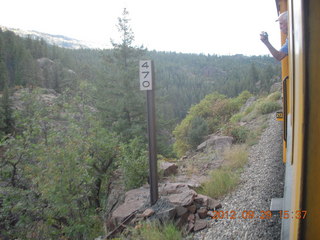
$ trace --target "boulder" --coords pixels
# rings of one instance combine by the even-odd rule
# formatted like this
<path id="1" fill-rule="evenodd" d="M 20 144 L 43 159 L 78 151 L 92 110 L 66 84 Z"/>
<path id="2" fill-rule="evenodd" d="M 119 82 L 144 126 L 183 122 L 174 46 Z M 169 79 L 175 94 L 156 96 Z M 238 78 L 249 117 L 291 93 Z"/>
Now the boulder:
<path id="1" fill-rule="evenodd" d="M 218 209 L 222 207 L 221 203 L 216 200 L 209 197 L 208 200 L 208 204 L 207 209 L 214 210 Z"/>
<path id="2" fill-rule="evenodd" d="M 197 195 L 196 192 L 190 189 L 188 191 L 180 193 L 174 194 L 172 194 L 168 196 L 168 200 L 172 203 L 176 205 L 184 206 L 188 206 L 188 205 L 192 204 L 195 197 Z"/>
<path id="3" fill-rule="evenodd" d="M 113 212 L 111 216 L 111 221 L 116 225 L 118 225 L 122 220 L 141 208 L 148 202 L 149 198 L 149 189 L 143 188 L 138 188 L 140 189 L 135 189 L 128 191 L 125 195 L 125 202 L 122 204 L 117 208 Z"/>
<path id="4" fill-rule="evenodd" d="M 190 190 L 187 184 L 183 183 L 167 183 L 159 185 L 159 194 L 162 196 L 166 196 L 172 194 L 176 194 L 181 193 L 185 191 Z"/>
<path id="5" fill-rule="evenodd" d="M 189 221 L 187 231 L 188 233 L 194 230 L 194 223 L 190 222 Z"/>
<path id="6" fill-rule="evenodd" d="M 193 204 L 187 207 L 187 208 L 189 212 L 193 214 L 196 213 L 197 208 L 196 205 Z"/>
<path id="7" fill-rule="evenodd" d="M 190 189 L 187 184 L 181 183 L 168 183 L 163 185 L 161 185 L 159 191 L 160 195 L 167 199 L 173 204 L 182 206 L 186 206 L 191 205 L 193 201 L 197 194 L 194 190 Z"/>
<path id="8" fill-rule="evenodd" d="M 159 219 L 163 224 L 163 222 L 167 222 L 173 219 L 174 219 L 174 218 L 176 214 L 176 208 L 169 208 L 171 209 L 167 209 L 156 214 L 157 219 Z"/>
<path id="9" fill-rule="evenodd" d="M 188 217 L 188 221 L 192 223 L 196 222 L 195 221 L 195 214 L 190 214 Z"/>
<path id="10" fill-rule="evenodd" d="M 196 150 L 198 151 L 202 151 L 205 150 L 206 146 L 207 148 L 207 141 L 202 142 L 200 145 L 198 145 Z"/>
<path id="11" fill-rule="evenodd" d="M 194 225 L 194 229 L 193 229 L 195 232 L 203 229 L 207 227 L 207 221 L 202 219 L 199 219 L 198 221 L 197 219 Z"/>
<path id="12" fill-rule="evenodd" d="M 195 204 L 204 206 L 208 206 L 208 201 L 209 197 L 201 194 L 198 194 L 195 198 L 194 200 Z"/>
<path id="13" fill-rule="evenodd" d="M 177 174 L 178 170 L 178 166 L 174 163 L 167 162 L 163 161 L 161 161 L 159 166 L 161 171 L 163 172 L 163 176 L 166 177 L 168 176 Z"/>
<path id="14" fill-rule="evenodd" d="M 190 214 L 190 213 L 187 212 L 189 211 L 186 212 L 182 215 L 178 217 L 176 214 L 176 216 L 177 218 L 175 222 L 177 227 L 181 228 L 188 223 L 188 218 Z"/>
<path id="15" fill-rule="evenodd" d="M 203 207 L 201 207 L 197 212 L 201 220 L 202 219 L 203 219 L 207 217 L 207 212 L 208 212 L 207 208 Z"/>
<path id="16" fill-rule="evenodd" d="M 203 151 L 208 148 L 210 148 L 214 150 L 222 150 L 230 147 L 233 141 L 233 137 L 227 136 L 223 136 L 211 135 L 206 141 L 202 143 L 197 147 L 197 151 Z"/>
<path id="17" fill-rule="evenodd" d="M 184 207 L 180 206 L 178 206 L 177 205 L 176 210 L 177 217 L 181 217 L 183 215 L 188 212 L 188 209 Z"/>
<path id="18" fill-rule="evenodd" d="M 201 206 L 205 207 L 209 210 L 214 210 L 218 209 L 222 207 L 221 203 L 214 199 L 210 197 L 203 195 L 199 194 L 195 197 L 194 202 L 197 206 Z"/>

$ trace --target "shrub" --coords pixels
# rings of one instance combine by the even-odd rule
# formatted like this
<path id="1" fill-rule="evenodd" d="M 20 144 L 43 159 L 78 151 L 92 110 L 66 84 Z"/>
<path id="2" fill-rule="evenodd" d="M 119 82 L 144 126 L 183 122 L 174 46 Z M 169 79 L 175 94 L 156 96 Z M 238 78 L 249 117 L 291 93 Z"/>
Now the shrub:
<path id="1" fill-rule="evenodd" d="M 262 101 L 262 102 L 258 104 L 257 109 L 258 112 L 262 114 L 267 114 L 275 111 L 281 108 L 280 104 L 276 102 L 268 100 L 264 101 Z"/>
<path id="2" fill-rule="evenodd" d="M 230 121 L 231 123 L 235 123 L 240 122 L 240 121 L 244 115 L 244 114 L 242 111 L 241 113 L 237 113 L 233 115 L 230 119 Z"/>
<path id="3" fill-rule="evenodd" d="M 230 120 L 230 119 L 241 107 L 251 95 L 249 92 L 245 91 L 236 98 L 226 98 L 226 96 L 216 93 L 210 94 L 205 97 L 200 103 L 191 107 L 189 113 L 183 121 L 177 126 L 173 132 L 176 140 L 173 147 L 176 154 L 180 157 L 193 147 L 200 143 L 206 131 L 208 131 L 207 133 L 212 132 L 218 131 L 220 127 Z M 206 130 L 206 125 L 209 128 Z"/>
<path id="4" fill-rule="evenodd" d="M 279 92 L 275 92 L 271 94 L 266 98 L 271 101 L 276 101 L 280 99 L 281 97 L 281 93 Z"/>
<path id="5" fill-rule="evenodd" d="M 247 139 L 249 132 L 249 131 L 246 127 L 240 126 L 235 126 L 237 127 L 233 127 L 230 131 L 231 136 L 233 137 L 236 143 L 245 143 Z"/>
<path id="6" fill-rule="evenodd" d="M 193 147 L 195 147 L 199 145 L 202 141 L 205 135 L 206 136 L 208 133 L 208 126 L 206 122 L 203 118 L 199 117 L 195 117 L 191 123 L 191 126 L 188 131 L 187 137 L 188 139 L 188 143 Z"/>
<path id="7" fill-rule="evenodd" d="M 148 164 L 147 153 L 145 147 L 145 145 L 140 137 L 136 137 L 127 144 L 123 144 L 121 148 L 121 159 L 120 164 L 123 171 L 124 182 L 126 189 L 131 189 L 136 188 L 142 186 L 146 182 L 148 175 Z"/>

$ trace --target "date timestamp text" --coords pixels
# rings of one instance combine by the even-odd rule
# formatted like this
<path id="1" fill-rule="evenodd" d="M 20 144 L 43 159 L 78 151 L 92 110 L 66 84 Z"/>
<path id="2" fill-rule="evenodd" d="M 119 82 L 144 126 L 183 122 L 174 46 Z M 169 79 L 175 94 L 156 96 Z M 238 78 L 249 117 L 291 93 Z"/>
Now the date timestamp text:
<path id="1" fill-rule="evenodd" d="M 271 219 L 274 214 L 270 211 L 253 211 L 249 210 L 239 211 L 232 210 L 228 211 L 211 211 L 207 214 L 210 215 L 212 219 L 263 219 Z M 307 211 L 301 210 L 297 210 L 295 211 L 279 211 L 276 215 L 280 217 L 282 219 L 305 219 L 307 215 Z"/>

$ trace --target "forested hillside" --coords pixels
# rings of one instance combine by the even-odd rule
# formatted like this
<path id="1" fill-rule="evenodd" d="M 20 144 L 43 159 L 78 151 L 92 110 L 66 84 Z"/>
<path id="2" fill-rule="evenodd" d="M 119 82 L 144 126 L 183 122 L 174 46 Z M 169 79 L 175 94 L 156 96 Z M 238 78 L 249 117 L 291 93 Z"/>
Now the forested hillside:
<path id="1" fill-rule="evenodd" d="M 11 32 L 0 32 L 0 67 L 1 71 L 0 80 L 0 88 L 2 92 L 7 82 L 9 88 L 32 86 L 48 88 L 61 92 L 68 88 L 76 89 L 81 81 L 86 81 L 98 90 L 102 85 L 110 83 L 112 78 L 114 83 L 117 73 L 121 70 L 117 62 L 113 59 L 116 51 L 121 51 L 125 50 L 131 66 L 132 75 L 131 86 L 122 90 L 132 91 L 139 95 L 138 83 L 138 59 L 154 59 L 156 72 L 156 89 L 158 116 L 170 124 L 169 131 L 173 129 L 174 125 L 185 116 L 190 106 L 197 103 L 208 94 L 214 91 L 233 97 L 245 90 L 255 93 L 268 92 L 271 85 L 278 80 L 280 66 L 272 58 L 265 56 L 254 56 L 250 57 L 241 55 L 232 56 L 202 55 L 148 51 L 131 46 L 126 49 L 121 49 L 121 45 L 112 50 L 93 50 L 89 49 L 71 50 L 49 45 L 43 40 L 34 41 L 29 38 L 25 39 L 16 36 Z M 43 68 L 41 58 L 47 58 L 52 61 L 51 66 Z M 117 95 L 121 88 L 114 88 L 111 93 Z M 131 103 L 134 99 L 126 99 Z"/>
<path id="2" fill-rule="evenodd" d="M 271 85 L 279 79 L 280 67 L 272 58 L 265 56 L 212 56 L 151 51 L 134 45 L 134 34 L 130 27 L 128 13 L 125 9 L 117 25 L 121 38 L 120 42 L 113 42 L 113 50 L 98 50 L 86 49 L 72 50 L 49 45 L 42 39 L 20 38 L 11 32 L 0 30 L 0 89 L 1 93 L 0 124 L 0 234 L 11 239 L 91 239 L 103 233 L 103 215 L 113 207 L 108 205 L 108 198 L 111 184 L 120 174 L 127 189 L 137 187 L 144 183 L 147 177 L 145 92 L 139 91 L 138 63 L 139 59 L 153 59 L 156 71 L 156 99 L 159 153 L 165 156 L 174 156 L 172 149 L 171 133 L 176 126 L 186 115 L 191 106 L 200 102 L 206 95 L 216 92 L 233 98 L 245 90 L 255 94 L 268 92 Z"/>

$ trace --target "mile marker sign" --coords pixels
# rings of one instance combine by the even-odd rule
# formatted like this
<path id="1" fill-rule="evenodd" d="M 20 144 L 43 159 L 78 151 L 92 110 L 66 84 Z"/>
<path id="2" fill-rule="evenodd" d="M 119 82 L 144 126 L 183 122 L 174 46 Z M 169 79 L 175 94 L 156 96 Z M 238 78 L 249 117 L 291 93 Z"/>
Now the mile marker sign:
<path id="1" fill-rule="evenodd" d="M 155 100 L 154 81 L 154 66 L 152 60 L 140 60 L 139 63 L 140 87 L 140 90 L 146 90 L 147 100 L 148 135 L 149 143 L 149 172 L 150 194 L 150 200 L 152 206 L 157 202 L 158 198 L 158 185 L 157 162 L 156 137 L 156 121 Z"/>
<path id="2" fill-rule="evenodd" d="M 140 90 L 152 90 L 152 75 L 153 71 L 152 68 L 152 64 L 151 60 L 140 60 L 139 65 L 140 86 Z"/>

